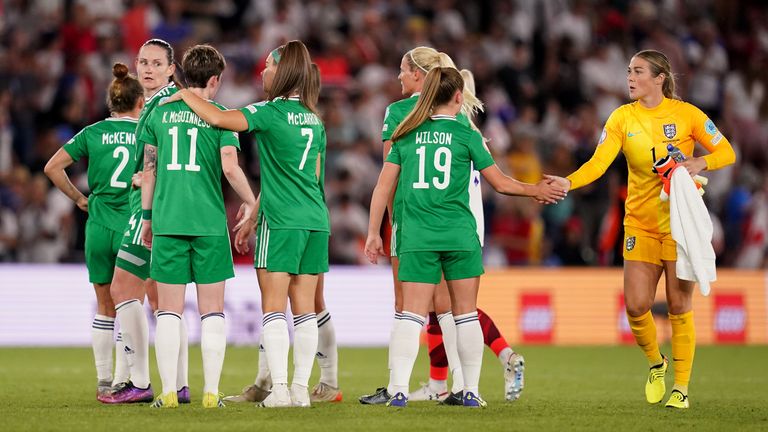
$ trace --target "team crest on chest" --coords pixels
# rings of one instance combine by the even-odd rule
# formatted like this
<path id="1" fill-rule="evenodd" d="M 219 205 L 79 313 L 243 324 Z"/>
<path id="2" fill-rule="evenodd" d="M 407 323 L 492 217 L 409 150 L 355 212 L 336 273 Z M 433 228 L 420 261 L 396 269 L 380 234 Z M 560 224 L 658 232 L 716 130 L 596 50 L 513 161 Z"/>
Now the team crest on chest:
<path id="1" fill-rule="evenodd" d="M 626 244 L 625 246 L 627 251 L 631 251 L 634 249 L 636 242 L 636 237 L 634 236 L 628 236 L 626 240 Z"/>
<path id="2" fill-rule="evenodd" d="M 676 135 L 676 124 L 672 123 L 673 124 L 664 124 L 663 127 L 664 135 L 669 139 L 673 139 Z"/>

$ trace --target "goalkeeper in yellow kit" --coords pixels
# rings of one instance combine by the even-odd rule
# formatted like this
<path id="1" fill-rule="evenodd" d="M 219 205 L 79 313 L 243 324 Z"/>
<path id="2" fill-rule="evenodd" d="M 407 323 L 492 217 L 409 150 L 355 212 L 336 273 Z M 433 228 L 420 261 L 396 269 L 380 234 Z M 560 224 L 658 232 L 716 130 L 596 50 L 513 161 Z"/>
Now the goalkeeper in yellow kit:
<path id="1" fill-rule="evenodd" d="M 676 278 L 676 244 L 671 235 L 669 201 L 663 202 L 659 197 L 662 186 L 659 176 L 652 171 L 654 162 L 667 154 L 667 144 L 677 146 L 687 158 L 682 164 L 693 177 L 703 170 L 714 170 L 735 162 L 735 154 L 729 142 L 700 109 L 676 98 L 675 83 L 667 57 L 659 51 L 645 50 L 632 56 L 627 73 L 629 96 L 634 102 L 618 107 L 608 118 L 593 157 L 568 177 L 558 179 L 567 190 L 582 187 L 594 181 L 604 173 L 621 150 L 625 154 L 629 172 L 626 205 L 624 249 L 624 293 L 628 320 L 637 344 L 642 348 L 650 364 L 650 371 L 645 387 L 646 398 L 649 403 L 661 403 L 666 391 L 664 379 L 669 360 L 659 350 L 654 321 L 650 310 L 661 274 L 665 275 L 667 300 L 672 331 L 672 351 L 675 385 L 665 406 L 675 408 L 689 408 L 688 387 L 695 349 L 695 332 L 692 308 L 693 283 Z M 695 142 L 699 143 L 710 153 L 702 157 L 692 157 Z"/>

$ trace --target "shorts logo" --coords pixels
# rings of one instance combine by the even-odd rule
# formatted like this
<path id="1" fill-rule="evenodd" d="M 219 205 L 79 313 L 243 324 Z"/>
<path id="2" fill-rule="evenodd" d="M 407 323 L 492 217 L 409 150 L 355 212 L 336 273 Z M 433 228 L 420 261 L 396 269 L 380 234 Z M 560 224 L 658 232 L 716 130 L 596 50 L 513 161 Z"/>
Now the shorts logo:
<path id="1" fill-rule="evenodd" d="M 627 251 L 631 251 L 634 249 L 636 242 L 636 237 L 634 236 L 629 236 L 631 237 L 627 237 L 625 246 Z"/>
<path id="2" fill-rule="evenodd" d="M 675 137 L 676 133 L 676 124 L 672 123 L 674 124 L 664 124 L 663 127 L 664 135 L 669 139 L 671 139 Z"/>

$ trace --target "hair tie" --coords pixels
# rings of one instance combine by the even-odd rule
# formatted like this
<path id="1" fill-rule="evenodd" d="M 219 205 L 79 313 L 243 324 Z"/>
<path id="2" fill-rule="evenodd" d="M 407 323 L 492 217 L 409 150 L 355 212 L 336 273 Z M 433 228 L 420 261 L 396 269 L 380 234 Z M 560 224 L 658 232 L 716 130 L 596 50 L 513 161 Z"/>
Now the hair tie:
<path id="1" fill-rule="evenodd" d="M 278 50 L 278 47 L 271 52 L 273 58 L 273 62 L 276 64 L 278 64 L 280 62 L 281 58 L 281 56 Z"/>
<path id="2" fill-rule="evenodd" d="M 408 52 L 412 63 L 415 65 L 425 73 L 428 73 L 428 70 L 427 70 L 416 62 L 413 56 L 413 50 L 412 50 Z"/>

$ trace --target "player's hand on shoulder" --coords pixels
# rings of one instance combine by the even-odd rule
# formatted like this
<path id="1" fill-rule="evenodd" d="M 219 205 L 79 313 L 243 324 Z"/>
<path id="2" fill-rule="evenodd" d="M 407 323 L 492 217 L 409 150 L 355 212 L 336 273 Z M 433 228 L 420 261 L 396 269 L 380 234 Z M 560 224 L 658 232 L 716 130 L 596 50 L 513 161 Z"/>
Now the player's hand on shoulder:
<path id="1" fill-rule="evenodd" d="M 373 264 L 377 264 L 378 260 L 378 256 L 385 256 L 382 239 L 380 235 L 369 235 L 366 242 L 365 249 L 365 254 L 369 261 Z"/>
<path id="2" fill-rule="evenodd" d="M 185 89 L 181 89 L 169 97 L 164 98 L 160 101 L 158 105 L 160 106 L 168 104 L 173 102 L 180 101 L 184 98 L 182 92 L 187 90 Z"/>

